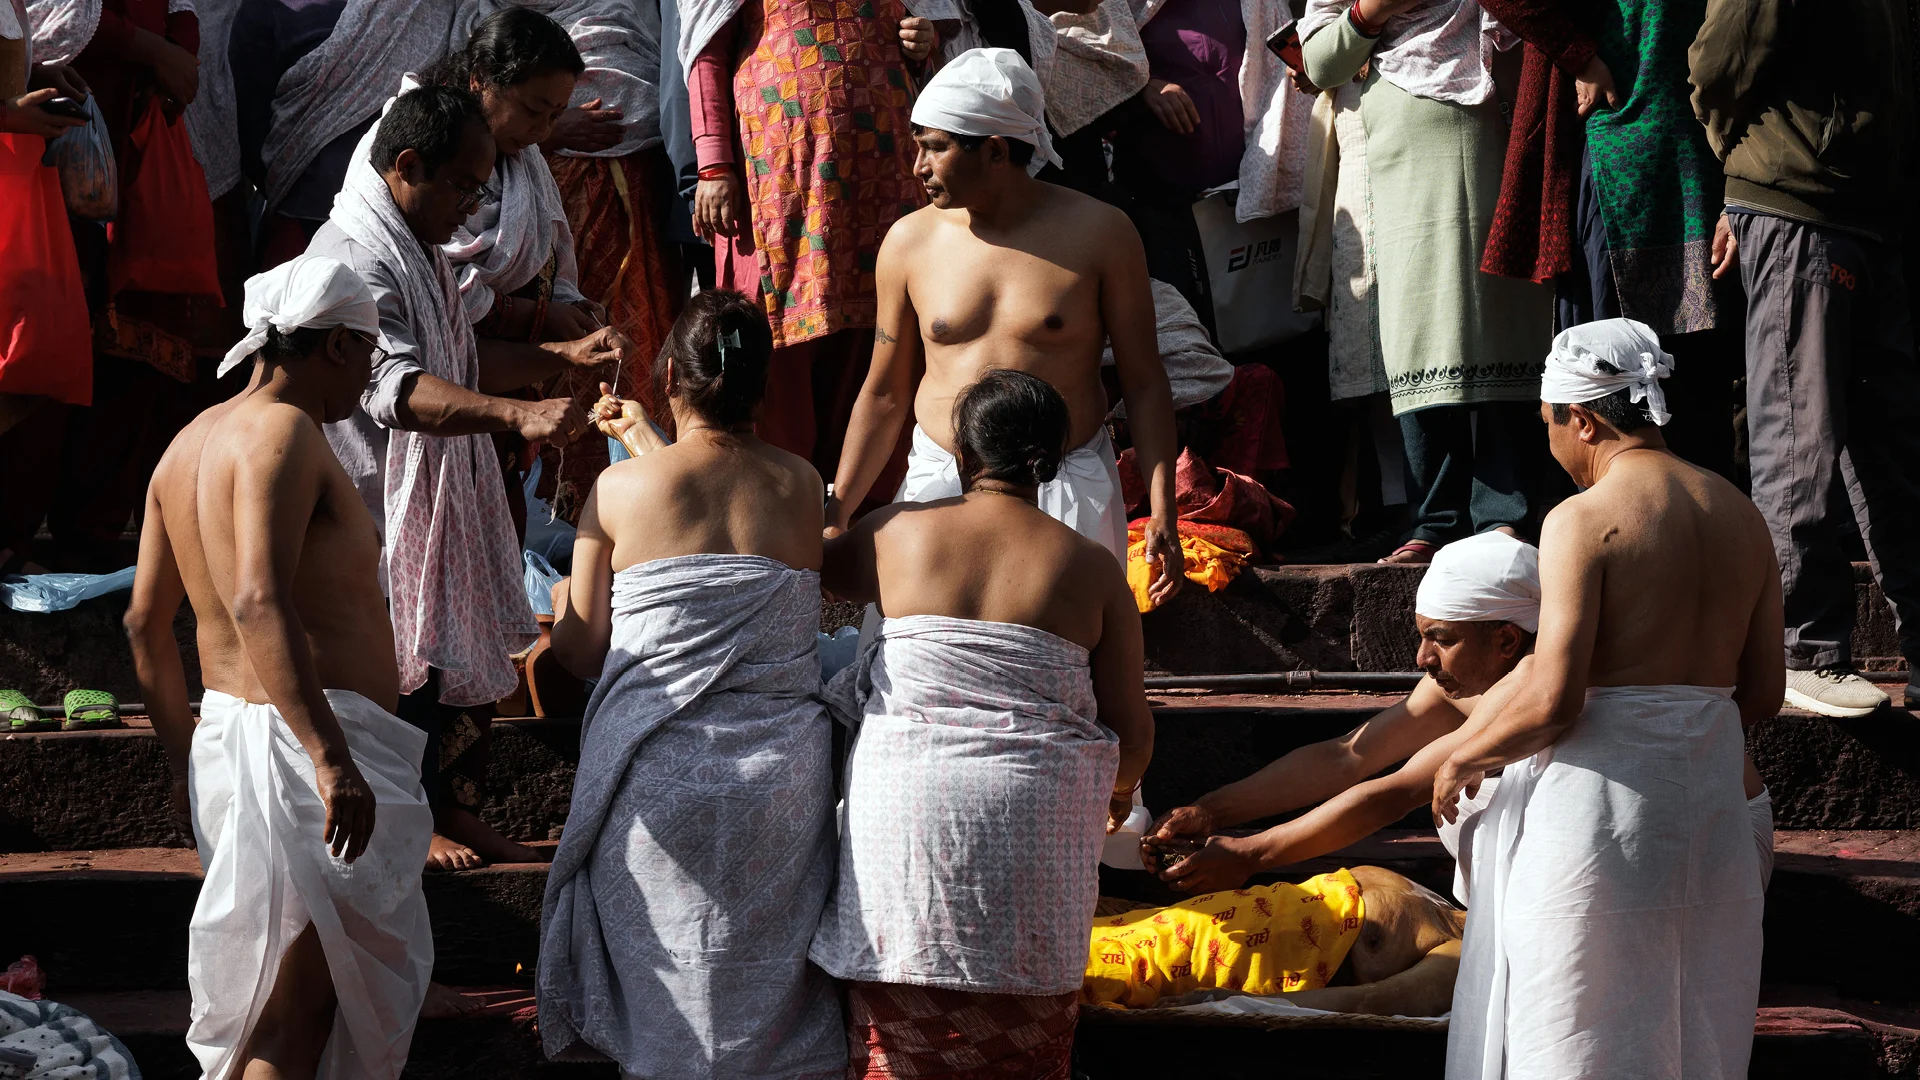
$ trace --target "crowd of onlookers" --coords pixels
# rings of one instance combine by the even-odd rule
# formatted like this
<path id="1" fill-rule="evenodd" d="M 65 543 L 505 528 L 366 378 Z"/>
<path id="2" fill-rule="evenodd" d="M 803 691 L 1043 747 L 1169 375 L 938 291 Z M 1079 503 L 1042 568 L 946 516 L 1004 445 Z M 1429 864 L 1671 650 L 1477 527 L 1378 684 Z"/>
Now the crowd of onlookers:
<path id="1" fill-rule="evenodd" d="M 1642 322 L 1675 359 L 1667 440 L 1684 457 L 1747 485 L 1774 528 L 1788 592 L 1789 659 L 1836 702 L 1875 693 L 1850 678 L 1851 558 L 1870 557 L 1897 611 L 1915 610 L 1916 437 L 1901 408 L 1917 396 L 1901 252 L 1911 126 L 1912 4 L 1854 0 L 1813 12 L 1750 0 L 1295 0 L 1106 0 L 1053 9 L 1019 0 L 866 4 L 817 26 L 789 0 L 541 0 L 527 5 L 567 31 L 578 65 L 536 34 L 467 47 L 501 0 L 8 0 L 0 5 L 6 265 L 0 284 L 0 571 L 116 569 L 130 559 L 126 530 L 161 448 L 189 417 L 236 388 L 212 371 L 238 336 L 240 281 L 315 244 L 363 137 L 407 73 L 480 91 L 503 160 L 450 245 L 481 340 L 578 343 L 605 324 L 650 359 L 695 286 L 733 288 L 764 306 L 777 348 L 759 431 L 831 476 L 874 343 L 874 254 L 891 221 L 924 202 L 907 115 L 918 85 L 973 46 L 1013 48 L 1039 75 L 1058 161 L 1038 173 L 1124 209 L 1143 244 L 1163 340 L 1194 326 L 1205 399 L 1181 403 L 1182 486 L 1196 505 L 1237 483 L 1266 488 L 1255 513 L 1230 520 L 1257 559 L 1426 561 L 1440 543 L 1496 528 L 1528 536 L 1565 489 L 1532 415 L 1542 358 L 1556 330 L 1616 315 Z M 545 461 L 538 493 L 572 519 L 608 451 L 591 440 L 560 451 L 523 415 L 492 430 L 512 507 L 536 455 Z M 659 411 L 645 362 L 547 370 L 492 410 L 528 414 L 590 404 L 600 382 Z M 866 504 L 885 502 L 904 470 L 905 441 Z M 105 214 L 86 200 L 89 169 L 118 195 Z M 1123 453 L 1130 506 L 1145 498 Z M 516 181 L 513 169 L 551 175 L 552 185 Z"/>

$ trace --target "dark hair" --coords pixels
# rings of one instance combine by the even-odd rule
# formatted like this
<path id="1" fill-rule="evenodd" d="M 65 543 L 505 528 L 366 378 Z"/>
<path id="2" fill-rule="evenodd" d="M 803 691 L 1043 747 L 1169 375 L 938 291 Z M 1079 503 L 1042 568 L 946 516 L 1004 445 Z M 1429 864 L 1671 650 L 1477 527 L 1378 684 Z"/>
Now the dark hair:
<path id="1" fill-rule="evenodd" d="M 1055 478 L 1070 431 L 1070 413 L 1062 395 L 1047 382 L 1024 372 L 1000 369 L 989 371 L 959 397 L 954 408 L 954 430 L 963 474 L 968 480 L 992 479 L 1015 484 L 1039 486 Z"/>
<path id="2" fill-rule="evenodd" d="M 1600 398 L 1580 404 L 1617 431 L 1624 434 L 1657 424 L 1644 403 L 1636 403 L 1631 400 L 1631 388 L 1624 388 Z M 1550 405 L 1552 418 L 1556 425 L 1565 425 L 1571 417 L 1569 404 L 1555 404 Z"/>
<path id="3" fill-rule="evenodd" d="M 1036 151 L 1034 144 L 1004 136 L 999 136 L 1006 145 L 1010 162 L 1023 168 L 1028 165 Z M 978 151 L 991 136 L 974 136 L 947 132 L 956 144 L 969 153 Z M 911 124 L 913 134 L 917 135 L 928 129 L 917 124 Z"/>
<path id="4" fill-rule="evenodd" d="M 473 82 L 496 88 L 508 88 L 540 75 L 560 70 L 578 77 L 585 69 L 584 61 L 564 27 L 545 15 L 519 6 L 504 8 L 478 23 L 465 47 L 454 51 L 430 67 L 424 77 L 433 84 L 471 90 Z"/>
<path id="5" fill-rule="evenodd" d="M 376 171 L 384 173 L 393 168 L 400 152 L 407 149 L 415 150 L 430 177 L 458 153 L 470 125 L 478 123 L 485 131 L 485 120 L 478 98 L 463 88 L 424 86 L 401 94 L 379 122 L 379 130 L 372 147 L 370 161 Z"/>
<path id="6" fill-rule="evenodd" d="M 266 340 L 259 351 L 269 359 L 277 361 L 301 360 L 313 354 L 323 347 L 331 328 L 299 327 L 287 332 L 269 325 Z"/>
<path id="7" fill-rule="evenodd" d="M 694 296 L 672 326 L 655 365 L 655 382 L 664 392 L 668 358 L 674 360 L 675 392 L 702 418 L 716 427 L 729 428 L 749 422 L 765 393 L 773 344 L 766 314 L 760 305 L 733 291 L 707 290 Z M 728 346 L 723 360 L 719 339 L 738 334 L 738 347 Z"/>

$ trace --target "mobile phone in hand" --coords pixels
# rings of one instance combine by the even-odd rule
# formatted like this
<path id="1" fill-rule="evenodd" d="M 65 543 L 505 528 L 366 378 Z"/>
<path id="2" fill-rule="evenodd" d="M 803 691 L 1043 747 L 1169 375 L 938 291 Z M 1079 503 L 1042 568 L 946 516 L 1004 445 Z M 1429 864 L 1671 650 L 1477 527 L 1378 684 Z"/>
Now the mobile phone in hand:
<path id="1" fill-rule="evenodd" d="M 1290 22 L 1266 38 L 1266 46 L 1290 69 L 1295 72 L 1304 72 L 1304 60 L 1297 22 Z"/>
<path id="2" fill-rule="evenodd" d="M 81 101 L 68 97 L 60 96 L 40 103 L 38 108 L 55 115 L 85 121 L 91 116 L 86 105 Z"/>

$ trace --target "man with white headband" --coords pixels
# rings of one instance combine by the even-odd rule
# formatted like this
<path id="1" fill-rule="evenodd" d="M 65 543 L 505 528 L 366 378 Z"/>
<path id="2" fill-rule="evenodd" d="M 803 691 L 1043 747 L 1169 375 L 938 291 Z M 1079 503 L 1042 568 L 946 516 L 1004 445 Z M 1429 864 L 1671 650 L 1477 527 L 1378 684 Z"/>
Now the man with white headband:
<path id="1" fill-rule="evenodd" d="M 1197 893 L 1239 888 L 1252 874 L 1327 854 L 1391 824 L 1431 800 L 1433 775 L 1468 717 L 1501 694 L 1502 680 L 1525 666 L 1538 623 L 1540 592 L 1536 548 L 1495 530 L 1441 547 L 1427 569 L 1416 596 L 1415 625 L 1420 641 L 1416 659 L 1425 676 L 1409 696 L 1340 737 L 1298 748 L 1260 771 L 1166 814 L 1145 836 L 1142 853 L 1147 866 L 1179 890 Z M 1218 835 L 1219 830 L 1318 803 L 1313 811 L 1247 838 Z M 1191 853 L 1161 871 L 1165 853 Z M 1368 780 L 1399 762 L 1406 763 L 1394 773 Z"/>
<path id="2" fill-rule="evenodd" d="M 1070 450 L 1054 480 L 1040 488 L 1040 508 L 1107 548 L 1124 564 L 1128 522 L 1113 451 L 1103 426 L 1109 407 L 1100 377 L 1102 351 L 1109 342 L 1152 507 L 1146 558 L 1158 566 L 1149 595 L 1158 604 L 1180 587 L 1183 567 L 1174 502 L 1175 438 L 1169 382 L 1157 349 L 1153 306 L 1140 237 L 1123 212 L 1076 192 L 1032 179 L 1043 162 L 1059 163 L 1046 124 L 1042 89 L 1032 70 L 1012 49 L 971 49 L 944 66 L 919 95 L 911 117 L 919 150 L 916 171 L 932 203 L 894 223 L 881 247 L 876 270 L 879 306 L 872 366 L 853 411 L 828 508 L 828 535 L 844 530 L 887 463 L 909 414 L 915 419 L 907 476 L 895 501 L 931 501 L 960 495 L 952 415 L 956 398 L 990 369 L 1015 368 L 1042 378 L 1063 393 L 1071 412 Z"/>
<path id="3" fill-rule="evenodd" d="M 183 813 L 191 784 L 191 822 L 206 876 L 189 928 L 189 977 L 194 999 L 188 1042 L 208 1077 L 254 1075 L 257 1061 L 284 1076 L 315 1076 L 324 1058 L 339 1063 L 328 1074 L 398 1078 L 428 986 L 434 952 L 420 880 L 434 823 L 419 774 L 426 734 L 394 715 L 400 692 L 392 629 L 378 576 L 380 535 L 357 490 L 331 451 L 321 426 L 352 414 L 368 381 L 380 318 L 374 296 L 353 269 L 329 257 L 303 255 L 247 281 L 243 317 L 249 331 L 220 369 L 253 365 L 246 390 L 203 413 L 176 437 L 154 473 L 147 498 L 134 591 L 126 619 L 142 693 L 175 774 L 176 809 Z M 183 597 L 195 611 L 204 699 L 196 728 L 172 622 Z"/>
<path id="4" fill-rule="evenodd" d="M 1454 822 L 1489 771 L 1504 770 L 1470 837 L 1472 895 L 1449 1035 L 1449 1080 L 1551 1077 L 1709 1078 L 1746 1076 L 1759 983 L 1765 864 L 1749 823 L 1744 728 L 1778 711 L 1784 690 L 1781 583 L 1766 524 L 1751 502 L 1722 477 L 1688 464 L 1667 450 L 1658 426 L 1667 416 L 1658 381 L 1672 366 L 1642 325 L 1610 320 L 1563 332 L 1547 359 L 1540 406 L 1552 453 L 1583 491 L 1549 513 L 1542 531 L 1540 620 L 1533 656 L 1472 716 L 1432 779 L 1435 819 Z"/>

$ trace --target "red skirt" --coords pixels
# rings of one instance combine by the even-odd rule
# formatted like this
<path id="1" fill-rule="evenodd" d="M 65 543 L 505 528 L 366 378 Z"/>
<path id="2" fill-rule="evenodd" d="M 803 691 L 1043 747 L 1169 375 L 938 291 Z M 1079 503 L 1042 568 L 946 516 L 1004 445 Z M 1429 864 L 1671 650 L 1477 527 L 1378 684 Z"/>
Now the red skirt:
<path id="1" fill-rule="evenodd" d="M 45 144 L 40 136 L 0 132 L 0 393 L 44 396 L 70 405 L 90 405 L 92 385 L 92 335 L 79 268 L 56 171 L 39 163 Z"/>
<path id="2" fill-rule="evenodd" d="M 850 1059 L 848 1077 L 857 1080 L 1070 1080 L 1074 1031 L 1078 1020 L 1078 992 L 1047 996 L 987 994 L 913 985 L 857 982 L 846 984 Z"/>

